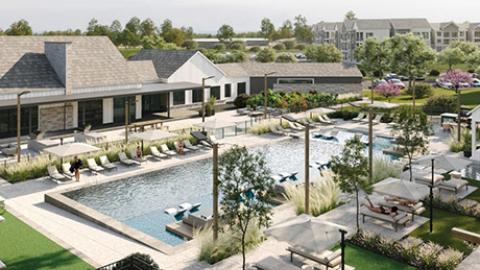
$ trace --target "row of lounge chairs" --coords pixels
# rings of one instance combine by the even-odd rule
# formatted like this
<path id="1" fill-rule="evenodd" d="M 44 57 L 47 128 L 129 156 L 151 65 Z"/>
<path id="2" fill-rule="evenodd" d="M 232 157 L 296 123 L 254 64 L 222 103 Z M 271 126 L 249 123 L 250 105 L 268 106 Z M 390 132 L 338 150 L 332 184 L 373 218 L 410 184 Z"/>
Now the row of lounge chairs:
<path id="1" fill-rule="evenodd" d="M 357 117 L 352 119 L 352 121 L 364 123 L 368 123 L 369 121 L 368 116 L 369 115 L 363 112 L 360 112 Z M 372 123 L 376 125 L 377 124 L 381 123 L 382 119 L 384 115 L 385 114 L 380 113 L 378 114 L 376 114 L 374 119 L 372 119 Z"/>

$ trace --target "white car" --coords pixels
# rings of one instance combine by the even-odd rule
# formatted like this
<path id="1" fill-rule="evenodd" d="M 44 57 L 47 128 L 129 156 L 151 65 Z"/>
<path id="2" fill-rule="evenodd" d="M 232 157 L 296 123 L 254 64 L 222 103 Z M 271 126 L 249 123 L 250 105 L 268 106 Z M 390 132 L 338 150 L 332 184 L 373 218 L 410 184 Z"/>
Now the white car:
<path id="1" fill-rule="evenodd" d="M 449 82 L 438 79 L 436 81 L 436 85 L 439 87 L 446 89 L 453 89 L 453 84 Z"/>
<path id="2" fill-rule="evenodd" d="M 399 79 L 391 79 L 390 78 L 389 83 L 391 83 L 401 88 L 402 89 L 404 89 L 406 87 L 404 83 Z"/>
<path id="3" fill-rule="evenodd" d="M 474 87 L 480 87 L 480 79 L 476 78 L 472 79 L 472 81 L 471 86 Z"/>

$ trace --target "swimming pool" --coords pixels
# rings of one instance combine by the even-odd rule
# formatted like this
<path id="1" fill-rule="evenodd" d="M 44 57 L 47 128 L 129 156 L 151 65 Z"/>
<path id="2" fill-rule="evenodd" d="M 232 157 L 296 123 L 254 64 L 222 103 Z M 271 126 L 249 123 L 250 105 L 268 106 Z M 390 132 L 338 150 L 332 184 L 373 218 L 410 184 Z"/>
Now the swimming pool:
<path id="1" fill-rule="evenodd" d="M 167 244 L 174 246 L 185 242 L 185 240 L 165 230 L 166 225 L 175 222 L 175 218 L 164 213 L 164 208 L 175 207 L 184 202 L 197 203 L 202 203 L 202 208 L 210 208 L 212 196 L 212 164 L 211 159 L 206 159 L 146 174 L 88 187 L 63 194 L 68 197 L 101 213 L 112 217 Z M 289 172 L 298 172 L 298 179 L 303 179 L 304 158 L 304 140 L 293 139 L 271 144 L 255 147 L 250 150 L 264 152 L 272 173 Z M 334 155 L 340 153 L 345 140 L 353 136 L 353 133 L 340 131 L 338 135 L 338 141 L 329 141 L 312 138 L 310 152 L 311 162 L 319 161 L 326 162 Z M 380 154 L 382 149 L 389 147 L 391 143 L 389 139 L 377 137 L 373 149 Z M 312 180 L 319 174 L 317 169 L 311 169 L 310 173 Z"/>

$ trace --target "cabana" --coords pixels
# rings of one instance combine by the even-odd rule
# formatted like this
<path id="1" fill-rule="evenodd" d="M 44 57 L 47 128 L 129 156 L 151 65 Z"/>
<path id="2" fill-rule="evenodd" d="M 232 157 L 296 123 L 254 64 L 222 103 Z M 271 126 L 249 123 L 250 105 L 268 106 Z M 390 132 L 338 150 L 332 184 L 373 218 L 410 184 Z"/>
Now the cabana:
<path id="1" fill-rule="evenodd" d="M 177 134 L 168 132 L 161 130 L 151 130 L 147 131 L 138 133 L 133 133 L 130 137 L 136 139 L 141 140 L 142 153 L 144 149 L 144 141 L 149 141 L 147 142 L 166 140 L 177 137 L 179 135 Z"/>
<path id="2" fill-rule="evenodd" d="M 60 145 L 57 146 L 46 148 L 43 151 L 49 154 L 54 155 L 60 158 L 72 157 L 75 156 L 89 154 L 101 150 L 100 148 L 84 143 L 72 143 L 68 144 Z"/>
<path id="3" fill-rule="evenodd" d="M 218 121 L 214 120 L 215 121 L 210 121 L 197 124 L 193 125 L 197 128 L 199 128 L 203 130 L 209 130 L 214 134 L 216 134 L 217 130 L 221 130 L 222 136 L 223 139 L 225 136 L 225 129 L 230 128 L 234 128 L 235 130 L 235 136 L 237 132 L 236 127 L 236 123 Z"/>

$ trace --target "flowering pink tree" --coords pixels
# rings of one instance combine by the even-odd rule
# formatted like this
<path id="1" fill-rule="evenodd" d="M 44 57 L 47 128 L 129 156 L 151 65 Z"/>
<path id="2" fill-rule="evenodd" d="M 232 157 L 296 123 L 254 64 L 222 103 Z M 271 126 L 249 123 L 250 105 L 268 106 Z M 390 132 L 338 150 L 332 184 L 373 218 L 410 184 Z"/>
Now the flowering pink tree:
<path id="1" fill-rule="evenodd" d="M 385 97 L 389 102 L 390 100 L 390 98 L 395 96 L 399 96 L 400 94 L 401 89 L 400 86 L 394 84 L 389 82 L 385 83 L 383 83 L 376 86 L 375 91 L 376 93 Z"/>
<path id="2" fill-rule="evenodd" d="M 459 143 L 461 140 L 461 102 L 460 89 L 463 84 L 472 84 L 472 76 L 468 73 L 458 69 L 453 70 L 449 70 L 445 73 L 440 76 L 440 79 L 444 81 L 449 82 L 453 85 L 456 91 L 457 97 L 457 139 Z"/>

